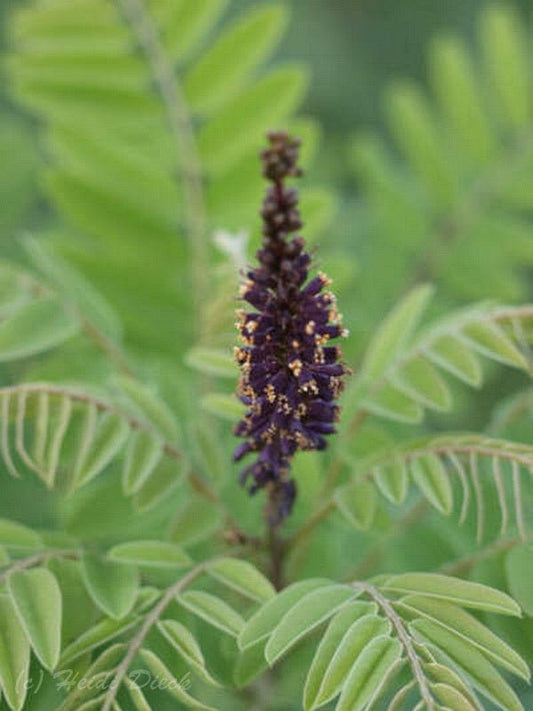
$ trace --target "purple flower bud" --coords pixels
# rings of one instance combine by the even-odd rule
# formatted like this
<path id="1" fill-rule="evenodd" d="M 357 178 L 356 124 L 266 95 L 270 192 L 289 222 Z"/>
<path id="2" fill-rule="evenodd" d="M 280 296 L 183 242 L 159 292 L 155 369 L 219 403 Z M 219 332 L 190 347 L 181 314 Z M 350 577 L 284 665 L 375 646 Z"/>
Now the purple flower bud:
<path id="1" fill-rule="evenodd" d="M 272 184 L 267 190 L 261 212 L 263 223 L 263 244 L 257 254 L 258 266 L 248 272 L 239 295 L 258 311 L 247 313 L 241 310 L 238 326 L 243 347 L 236 349 L 236 357 L 241 369 L 238 395 L 248 409 L 244 418 L 235 426 L 235 434 L 247 439 L 235 449 L 234 460 L 239 460 L 249 453 L 255 453 L 257 460 L 241 472 L 240 480 L 243 485 L 250 481 L 249 491 L 252 495 L 264 488 L 269 493 L 268 514 L 271 525 L 277 525 L 290 514 L 296 495 L 296 484 L 290 477 L 291 460 L 297 450 L 324 449 L 327 445 L 324 437 L 334 432 L 339 409 L 333 402 L 340 394 L 347 369 L 340 361 L 341 350 L 329 344 L 330 340 L 345 335 L 333 293 L 324 290 L 332 283 L 322 272 L 309 280 L 310 256 L 305 250 L 305 240 L 300 236 L 289 237 L 302 227 L 298 206 L 298 192 L 285 186 L 286 178 L 301 176 L 301 170 L 297 165 L 299 141 L 282 131 L 268 135 L 269 147 L 262 152 L 263 174 Z"/>

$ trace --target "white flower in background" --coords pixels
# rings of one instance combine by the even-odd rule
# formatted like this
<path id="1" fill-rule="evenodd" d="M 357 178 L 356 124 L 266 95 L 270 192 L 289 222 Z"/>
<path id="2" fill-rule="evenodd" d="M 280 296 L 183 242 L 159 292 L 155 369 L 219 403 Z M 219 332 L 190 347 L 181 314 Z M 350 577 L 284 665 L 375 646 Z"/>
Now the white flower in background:
<path id="1" fill-rule="evenodd" d="M 245 268 L 247 264 L 247 247 L 249 239 L 249 232 L 246 230 L 241 230 L 235 233 L 222 229 L 214 231 L 213 238 L 213 242 L 235 265 L 239 271 Z"/>

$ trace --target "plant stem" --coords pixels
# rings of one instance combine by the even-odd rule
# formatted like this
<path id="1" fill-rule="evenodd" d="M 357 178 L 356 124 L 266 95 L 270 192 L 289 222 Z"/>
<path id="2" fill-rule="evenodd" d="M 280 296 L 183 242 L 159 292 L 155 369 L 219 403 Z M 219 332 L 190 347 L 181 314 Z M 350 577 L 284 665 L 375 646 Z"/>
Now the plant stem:
<path id="1" fill-rule="evenodd" d="M 474 553 L 449 562 L 443 565 L 439 568 L 439 572 L 451 576 L 459 576 L 464 574 L 473 568 L 478 563 L 498 554 L 509 550 L 523 542 L 519 536 L 514 538 L 499 540 L 481 550 Z"/>
<path id="2" fill-rule="evenodd" d="M 171 60 L 167 55 L 156 26 L 145 6 L 144 0 L 118 0 L 124 14 L 127 18 L 136 35 L 138 42 L 146 57 L 166 111 L 168 123 L 175 142 L 177 163 L 181 170 L 185 194 L 185 209 L 188 239 L 192 264 L 191 285 L 196 316 L 195 323 L 200 325 L 199 312 L 201 301 L 206 292 L 207 280 L 207 218 L 205 204 L 201 164 L 195 140 L 192 121 L 186 101 Z"/>
<path id="3" fill-rule="evenodd" d="M 497 412 L 492 418 L 486 431 L 492 435 L 498 435 L 503 430 L 516 422 L 531 410 L 533 410 L 533 388 L 523 391 L 513 400 L 509 408 L 502 413 Z"/>
<path id="4" fill-rule="evenodd" d="M 108 356 L 110 360 L 123 374 L 133 378 L 134 374 L 125 356 L 120 349 L 118 345 L 111 340 L 103 331 L 85 316 L 81 310 L 74 306 L 69 310 L 80 323 L 82 329 L 86 335 L 93 343 L 96 347 Z M 59 296 L 54 290 L 46 285 L 42 284 L 34 278 L 30 276 L 29 280 L 32 293 L 37 296 L 44 297 L 52 295 Z"/>
<path id="5" fill-rule="evenodd" d="M 270 557 L 270 579 L 274 587 L 278 591 L 284 588 L 284 569 L 285 551 L 286 549 L 284 540 L 280 536 L 278 526 L 269 526 L 268 535 L 268 546 Z"/>
<path id="6" fill-rule="evenodd" d="M 427 711 L 433 711 L 436 707 L 430 688 L 412 639 L 406 629 L 402 620 L 398 615 L 389 601 L 373 586 L 366 583 L 355 582 L 353 586 L 363 591 L 373 600 L 377 603 L 391 623 L 405 651 L 410 666 L 417 683 L 424 706 Z"/>
<path id="7" fill-rule="evenodd" d="M 275 485 L 267 490 L 268 497 L 264 509 L 264 517 L 266 525 L 266 539 L 264 545 L 267 551 L 269 558 L 269 571 L 268 576 L 275 589 L 279 591 L 284 587 L 284 566 L 286 550 L 286 543 L 280 535 L 280 531 L 282 523 L 276 519 L 277 509 L 276 492 Z"/>
<path id="8" fill-rule="evenodd" d="M 24 570 L 44 562 L 53 557 L 70 558 L 75 559 L 79 557 L 79 552 L 75 550 L 47 549 L 29 557 L 20 559 L 16 561 L 0 574 L 0 584 L 4 583 L 11 574 L 12 572 Z"/>
<path id="9" fill-rule="evenodd" d="M 79 312 L 76 313 L 81 322 L 82 328 L 90 340 L 94 343 L 96 347 L 108 356 L 111 361 L 118 369 L 121 373 L 129 377 L 134 378 L 134 373 L 126 359 L 120 348 L 97 327 Z"/>
<path id="10" fill-rule="evenodd" d="M 119 688 L 127 673 L 135 657 L 140 650 L 147 636 L 153 627 L 158 621 L 165 610 L 175 597 L 199 576 L 211 561 L 209 561 L 198 565 L 194 568 L 184 577 L 179 580 L 167 590 L 145 619 L 139 630 L 128 646 L 128 650 L 124 658 L 116 670 L 111 684 L 104 700 L 101 711 L 111 711 Z"/>
<path id="11" fill-rule="evenodd" d="M 331 513 L 335 510 L 335 505 L 330 498 L 330 494 L 334 488 L 343 465 L 343 460 L 341 456 L 337 456 L 333 461 L 327 474 L 326 479 L 321 495 L 320 500 L 326 499 L 326 503 L 319 508 L 309 517 L 300 530 L 296 532 L 290 540 L 289 544 L 292 549 L 303 544 L 309 537 L 317 526 Z M 369 413 L 365 410 L 360 410 L 354 418 L 350 426 L 347 434 L 352 437 L 364 421 Z"/>

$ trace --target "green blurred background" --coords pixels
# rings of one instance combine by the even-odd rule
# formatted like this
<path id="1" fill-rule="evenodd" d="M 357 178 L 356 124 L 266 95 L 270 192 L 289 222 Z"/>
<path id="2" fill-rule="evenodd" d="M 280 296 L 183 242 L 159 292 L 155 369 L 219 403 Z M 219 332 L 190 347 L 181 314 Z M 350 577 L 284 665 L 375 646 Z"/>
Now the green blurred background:
<path id="1" fill-rule="evenodd" d="M 346 142 L 360 129 L 375 128 L 386 131 L 383 108 L 383 93 L 388 81 L 409 76 L 423 83 L 427 80 L 427 43 L 439 32 L 458 34 L 468 42 L 474 41 L 476 16 L 487 3 L 482 0 L 314 0 L 294 0 L 285 4 L 292 9 L 290 24 L 275 58 L 276 63 L 288 59 L 306 63 L 312 71 L 312 84 L 303 104 L 303 113 L 316 117 L 325 131 L 320 166 L 321 175 L 340 190 L 345 202 L 353 199 L 359 187 L 347 158 Z M 0 226 L 4 248 L 9 250 L 10 238 L 19 230 L 36 225 L 36 210 L 44 209 L 35 190 L 38 162 L 36 141 L 31 121 L 9 98 L 5 78 L 0 85 L 0 122 L 11 122 L 0 134 L 0 152 L 5 175 L 11 175 L 11 188 L 2 181 L 0 187 L 2 210 Z M 4 0 L 0 6 L 0 38 L 3 51 L 6 45 L 6 21 L 11 11 L 26 4 L 20 0 Z M 533 4 L 527 0 L 516 0 L 511 6 L 518 8 L 527 23 L 533 15 Z M 227 17 L 236 16 L 246 8 L 260 4 L 252 0 L 231 3 Z M 17 165 L 11 163 L 13 141 L 17 143 Z M 19 129 L 10 124 L 15 121 Z"/>
<path id="2" fill-rule="evenodd" d="M 435 237 L 436 243 L 442 236 L 442 221 L 463 213 L 462 197 L 475 185 L 485 166 L 462 165 L 461 136 L 453 132 L 450 153 L 443 156 L 457 183 L 457 195 L 450 204 L 440 205 L 416 172 L 416 156 L 403 156 L 391 134 L 384 98 L 388 86 L 405 77 L 418 83 L 432 106 L 436 101 L 434 89 L 429 86 L 428 53 L 436 36 L 457 36 L 479 69 L 479 15 L 488 5 L 480 0 L 339 1 L 297 0 L 285 3 L 291 14 L 287 31 L 264 72 L 289 60 L 308 66 L 312 79 L 298 115 L 309 116 L 321 125 L 323 134 L 317 158 L 308 169 L 309 183 L 327 188 L 325 228 L 311 238 L 319 244 L 319 257 L 337 281 L 340 302 L 353 336 L 345 347 L 351 364 L 356 364 L 374 326 L 407 288 L 427 274 L 412 274 L 418 253 Z M 522 267 L 533 264 L 531 229 L 531 191 L 523 189 L 518 175 L 518 194 L 475 207 L 473 221 L 481 220 L 470 250 L 461 248 L 426 276 L 437 284 L 438 294 L 434 312 L 486 297 L 522 302 L 531 296 L 530 280 Z M 39 233 L 65 225 L 61 202 L 57 213 L 41 188 L 47 162 L 53 165 L 46 140 L 40 141 L 42 124 L 14 102 L 9 71 L 3 71 L 0 86 L 0 239 L 2 256 L 24 258 L 17 238 L 27 231 Z M 190 343 L 178 337 L 188 318 L 181 303 L 166 302 L 160 326 L 147 333 L 147 348 L 166 349 L 158 361 L 145 357 L 140 366 L 148 380 L 153 379 L 180 415 L 191 415 L 174 374 Z M 493 404 L 505 394 L 520 391 L 528 380 L 523 376 L 497 370 L 480 397 L 472 398 L 458 392 L 459 409 L 452 415 L 431 419 L 432 426 L 482 428 L 488 423 Z M 67 376 L 97 379 L 108 374 L 94 354 L 75 343 L 63 360 L 52 357 L 42 370 L 6 370 L 6 377 L 60 378 L 62 369 L 68 364 Z M 380 183 L 381 162 L 372 174 L 367 193 L 364 188 L 365 162 L 374 149 L 373 138 L 360 145 L 357 162 L 354 158 L 354 137 L 376 133 L 384 143 L 394 170 Z M 91 221 L 67 216 L 67 230 L 53 243 L 77 263 L 77 240 Z M 7 28 L 10 14 L 33 3 L 5 0 L 0 7 L 2 55 L 14 50 Z M 92 264 L 83 257 L 80 266 L 115 307 L 113 284 L 106 285 L 105 265 Z M 257 195 L 252 194 L 235 226 L 255 224 L 262 186 L 257 175 Z M 137 321 L 135 277 L 115 290 L 127 305 L 132 300 L 131 322 Z M 227 26 L 244 11 L 263 3 L 230 2 L 219 26 Z M 533 4 L 524 0 L 514 3 L 525 36 L 529 38 Z M 499 171 L 514 137 L 502 134 L 493 168 Z M 228 321 L 218 343 L 230 349 L 235 339 L 230 301 Z M 20 497 L 18 488 L 6 492 L 2 506 L 8 511 Z M 23 513 L 30 519 L 44 515 L 41 507 Z M 528 176 L 533 175 L 533 155 L 526 154 Z M 248 157 L 252 172 L 256 170 L 255 152 Z M 117 262 L 126 247 L 117 240 Z M 161 259 L 172 273 L 172 261 L 162 254 Z M 139 331 L 150 323 L 151 313 L 147 312 Z M 516 240 L 516 248 L 507 248 L 511 238 Z M 223 213 L 231 219 L 232 204 Z M 229 290 L 234 293 L 234 281 L 228 280 Z M 154 308 L 159 314 L 161 305 L 154 301 Z M 168 344 L 159 337 L 168 333 Z M 130 328 L 126 322 L 126 345 Z M 336 205 L 330 216 L 329 205 Z"/>
<path id="3" fill-rule="evenodd" d="M 429 316 L 485 298 L 517 303 L 531 299 L 533 191 L 533 86 L 531 28 L 533 4 L 526 0 L 513 2 L 527 49 L 518 59 L 528 68 L 524 96 L 516 93 L 518 106 L 530 107 L 526 121 L 504 115 L 488 101 L 481 121 L 468 102 L 470 85 L 454 85 L 453 62 L 464 53 L 471 57 L 482 96 L 495 94 L 479 45 L 479 16 L 491 4 L 477 0 L 295 0 L 284 3 L 291 11 L 288 29 L 262 74 L 288 60 L 307 65 L 311 75 L 309 89 L 297 114 L 313 118 L 323 129 L 316 159 L 309 165 L 302 195 L 310 184 L 324 190 L 309 220 L 311 243 L 319 245 L 318 260 L 335 279 L 339 301 L 353 336 L 346 345 L 347 360 L 355 367 L 375 325 L 415 281 L 435 281 L 438 290 Z M 49 146 L 46 133 L 47 107 L 41 108 L 41 121 L 14 103 L 11 72 L 2 64 L 0 94 L 0 256 L 28 262 L 17 239 L 26 232 L 45 233 L 54 247 L 88 276 L 126 320 L 124 342 L 142 380 L 154 384 L 185 426 L 184 445 L 194 450 L 194 424 L 200 419 L 194 373 L 184 370 L 184 356 L 194 343 L 183 280 L 178 289 L 157 291 L 159 263 L 177 280 L 184 240 L 169 257 L 163 247 L 174 244 L 176 234 L 145 232 L 141 221 L 131 251 L 155 271 L 155 283 L 145 284 L 133 273 L 113 282 L 117 267 L 131 255 L 127 226 L 118 234 L 93 225 L 91 210 L 69 213 L 53 188 L 43 189 L 47 166 L 55 177 L 71 156 L 90 163 L 90 150 L 75 142 Z M 469 550 L 473 537 L 470 523 L 467 531 L 434 513 L 417 529 L 389 540 L 393 516 L 377 531 L 359 538 L 355 552 L 351 530 L 341 538 L 335 528 L 317 541 L 317 555 L 342 572 L 350 556 L 357 560 L 383 540 L 379 563 L 384 569 L 431 568 Z M 487 385 L 478 395 L 458 386 L 454 395 L 457 406 L 453 414 L 433 415 L 414 432 L 404 425 L 383 425 L 395 437 L 447 428 L 484 429 L 490 422 L 494 405 L 506 396 L 524 392 L 528 379 L 523 373 L 487 366 Z M 138 516 L 115 488 L 108 489 L 105 481 L 83 492 L 69 522 L 74 533 L 87 540 L 106 541 L 138 534 Z M 109 384 L 111 368 L 80 336 L 56 354 L 23 363 L 2 365 L 3 382 L 70 379 Z M 0 513 L 40 526 L 56 523 L 56 501 L 32 479 L 6 483 L 0 498 Z M 249 501 L 235 485 L 236 471 L 229 463 L 234 441 L 227 421 L 209 427 L 219 449 L 224 495 L 251 529 L 260 517 L 260 500 Z M 256 149 L 247 158 L 255 194 L 247 194 L 235 216 L 232 201 L 243 185 L 229 181 L 227 204 L 213 214 L 209 229 L 227 226 L 257 229 L 257 213 L 263 186 L 257 175 Z M 207 343 L 230 350 L 236 338 L 232 327 L 236 271 L 223 273 L 220 281 L 227 292 L 219 328 L 206 335 Z M 438 139 L 417 141 L 425 114 L 402 81 L 406 78 L 422 88 Z M 0 6 L 1 55 L 10 54 L 14 43 L 6 28 L 12 12 L 33 3 L 3 0 Z M 175 495 L 153 516 L 141 519 L 149 534 L 163 530 L 181 499 Z M 436 36 L 458 37 L 460 52 L 442 53 L 430 72 L 427 58 Z M 248 9 L 264 3 L 233 0 L 213 35 Z M 533 436 L 532 417 L 496 434 L 529 442 Z M 485 118 L 495 145 L 486 157 L 478 129 Z M 109 265 L 91 248 L 96 235 L 108 250 Z M 514 627 L 508 634 L 530 648 L 525 630 Z M 511 167 L 508 184 L 493 184 L 493 178 Z M 500 569 L 486 572 L 487 583 L 500 584 Z M 104 122 L 97 127 L 112 147 Z M 458 242 L 447 251 L 448 231 Z M 211 284 L 218 285 L 219 273 L 213 268 Z M 502 41 L 501 53 L 508 57 L 510 48 Z M 505 35 L 505 19 L 495 29 Z M 513 167 L 517 152 L 524 165 Z M 149 198 L 137 192 L 142 207 Z M 225 384 L 228 394 L 235 385 L 231 380 Z M 210 255 L 218 268 L 223 259 Z M 475 156 L 468 155 L 470 137 Z"/>

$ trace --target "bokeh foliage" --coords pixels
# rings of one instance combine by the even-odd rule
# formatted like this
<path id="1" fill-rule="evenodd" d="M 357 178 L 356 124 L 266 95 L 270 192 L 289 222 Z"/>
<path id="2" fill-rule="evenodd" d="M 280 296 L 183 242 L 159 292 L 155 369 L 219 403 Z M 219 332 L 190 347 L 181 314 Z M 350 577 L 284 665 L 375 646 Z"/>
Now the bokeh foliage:
<path id="1" fill-rule="evenodd" d="M 523 660 L 480 623 L 480 619 L 532 664 L 531 589 L 524 574 L 531 562 L 531 489 L 533 414 L 530 380 L 533 307 L 524 303 L 531 299 L 533 134 L 530 30 L 518 7 L 472 3 L 407 3 L 400 17 L 395 3 L 228 3 L 218 0 L 35 0 L 0 7 L 4 47 L 0 111 L 0 148 L 4 169 L 0 178 L 0 329 L 2 490 L 0 513 L 31 528 L 0 522 L 2 568 L 18 562 L 0 599 L 0 628 L 9 630 L 10 664 L 0 655 L 3 708 L 22 708 L 24 689 L 13 682 L 19 669 L 48 670 L 39 695 L 28 694 L 24 709 L 112 708 L 111 697 L 90 701 L 75 692 L 64 702 L 48 671 L 67 666 L 91 675 L 119 666 L 154 607 L 168 595 L 167 606 L 143 639 L 137 661 L 160 677 L 193 673 L 193 697 L 144 694 L 131 682 L 119 691 L 119 708 L 220 708 L 297 708 L 303 692 L 306 709 L 342 690 L 338 709 L 358 708 L 383 675 L 405 691 L 407 705 L 434 695 L 436 708 L 477 709 L 474 689 L 504 710 L 532 704 Z M 263 188 L 256 160 L 266 129 L 284 127 L 302 136 L 307 177 L 301 194 L 306 238 L 319 247 L 316 260 L 333 278 L 351 336 L 345 357 L 355 372 L 346 393 L 339 438 L 328 454 L 303 453 L 294 472 L 300 486 L 298 505 L 288 527 L 287 583 L 296 584 L 277 597 L 262 572 L 269 573 L 268 551 L 262 544 L 261 502 L 238 489 L 231 459 L 231 425 L 241 410 L 231 394 L 238 374 L 230 358 L 238 271 L 251 259 L 259 239 L 257 212 Z M 339 69 L 326 59 L 357 24 L 365 39 L 353 52 L 359 61 Z M 247 683 L 335 612 L 328 630 L 253 684 Z M 411 570 L 455 575 L 507 591 L 523 606 L 524 618 L 505 594 L 431 577 L 401 576 Z M 400 667 L 402 627 L 426 671 L 411 690 L 412 672 Z M 379 61 L 369 62 L 372 43 L 393 30 L 399 36 Z M 301 61 L 311 31 L 316 33 L 315 74 Z M 343 640 L 346 658 L 330 669 L 327 652 Z M 466 26 L 430 37 L 431 22 L 447 27 L 460 17 Z M 459 619 L 469 635 L 459 643 L 450 618 Z M 508 686 L 492 664 L 520 677 Z M 401 68 L 412 78 L 381 82 Z M 464 680 L 446 672 L 451 655 Z M 372 585 L 347 586 L 381 573 Z M 362 662 L 372 665 L 373 677 L 361 675 Z M 446 602 L 433 599 L 447 585 Z M 60 599 L 64 626 L 58 639 Z"/>

